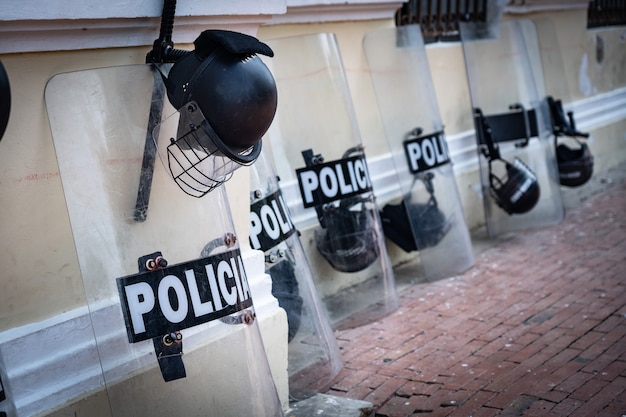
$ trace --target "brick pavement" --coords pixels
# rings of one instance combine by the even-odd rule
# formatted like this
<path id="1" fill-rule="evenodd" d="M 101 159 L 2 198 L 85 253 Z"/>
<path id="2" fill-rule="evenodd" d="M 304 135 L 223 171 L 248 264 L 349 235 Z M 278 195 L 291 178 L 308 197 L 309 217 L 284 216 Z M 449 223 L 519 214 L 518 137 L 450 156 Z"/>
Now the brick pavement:
<path id="1" fill-rule="evenodd" d="M 345 365 L 326 394 L 365 400 L 374 404 L 377 417 L 434 416 L 569 416 L 576 417 L 601 416 L 620 417 L 626 413 L 626 180 L 622 178 L 568 210 L 565 221 L 557 226 L 519 233 L 491 244 L 478 255 L 474 266 L 462 275 L 429 283 L 414 284 L 400 292 L 400 309 L 376 323 L 336 333 Z"/>

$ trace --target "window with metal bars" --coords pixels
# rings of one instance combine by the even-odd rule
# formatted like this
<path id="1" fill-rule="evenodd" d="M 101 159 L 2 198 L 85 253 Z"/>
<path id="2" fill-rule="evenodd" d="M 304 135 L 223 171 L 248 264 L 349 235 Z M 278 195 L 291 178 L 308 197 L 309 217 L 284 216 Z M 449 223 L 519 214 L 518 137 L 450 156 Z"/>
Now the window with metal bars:
<path id="1" fill-rule="evenodd" d="M 587 14 L 587 28 L 596 28 L 601 27 L 626 25 L 626 0 L 594 0 L 589 2 Z"/>
<path id="2" fill-rule="evenodd" d="M 425 44 L 440 41 L 460 41 L 459 22 L 463 21 L 478 22 L 487 22 L 487 6 L 488 0 L 409 0 L 403 4 L 401 8 L 397 10 L 395 17 L 396 26 L 415 24 L 420 24 Z"/>

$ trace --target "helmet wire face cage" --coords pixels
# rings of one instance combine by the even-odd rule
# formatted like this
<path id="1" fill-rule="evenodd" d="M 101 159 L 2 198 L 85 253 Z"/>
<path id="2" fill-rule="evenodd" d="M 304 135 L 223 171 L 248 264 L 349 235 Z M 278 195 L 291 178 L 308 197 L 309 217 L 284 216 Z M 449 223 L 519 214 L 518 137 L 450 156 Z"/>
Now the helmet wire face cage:
<path id="1" fill-rule="evenodd" d="M 356 272 L 364 269 L 371 265 L 377 258 L 379 254 L 375 224 L 373 217 L 373 210 L 370 206 L 373 200 L 371 197 L 346 198 L 337 205 L 329 204 L 322 206 L 323 214 L 326 225 L 325 229 L 317 230 L 315 236 L 317 249 L 333 268 L 342 272 Z"/>
<path id="2" fill-rule="evenodd" d="M 238 154 L 234 154 L 224 147 L 217 134 L 205 118 L 196 102 L 192 102 L 186 104 L 180 112 L 180 116 L 177 139 L 171 139 L 167 149 L 167 165 L 174 181 L 187 194 L 196 197 L 202 197 L 231 178 L 234 171 L 241 166 L 253 163 L 261 149 L 261 142 Z"/>
<path id="3" fill-rule="evenodd" d="M 416 244 L 418 248 L 426 248 L 435 246 L 443 239 L 450 229 L 451 225 L 445 215 L 439 207 L 434 192 L 433 179 L 435 174 L 431 172 L 416 175 L 415 179 L 420 179 L 423 183 L 430 196 L 426 204 L 418 204 L 412 209 L 419 213 L 418 220 L 414 226 L 417 229 L 416 234 Z"/>
<path id="4" fill-rule="evenodd" d="M 160 144 L 166 147 L 166 164 L 175 182 L 186 193 L 195 197 L 201 197 L 231 178 L 233 171 L 240 167 L 252 164 L 260 154 L 262 137 L 269 127 L 275 115 L 277 104 L 277 91 L 273 76 L 257 54 L 273 56 L 273 51 L 266 45 L 255 38 L 241 33 L 218 30 L 209 30 L 202 33 L 194 43 L 196 48 L 176 61 L 164 79 L 170 103 L 180 112 L 176 137 L 170 139 L 168 144 Z"/>
<path id="5" fill-rule="evenodd" d="M 320 253 L 333 268 L 341 272 L 357 272 L 365 269 L 375 262 L 379 255 L 377 226 L 375 218 L 376 214 L 373 194 L 358 194 L 317 206 L 316 210 L 320 221 L 321 229 L 315 230 L 315 237 L 316 247 Z M 324 158 L 320 155 L 314 155 L 312 150 L 301 152 L 308 166 L 324 163 Z M 344 154 L 341 159 L 364 156 L 362 146 L 350 147 Z"/>

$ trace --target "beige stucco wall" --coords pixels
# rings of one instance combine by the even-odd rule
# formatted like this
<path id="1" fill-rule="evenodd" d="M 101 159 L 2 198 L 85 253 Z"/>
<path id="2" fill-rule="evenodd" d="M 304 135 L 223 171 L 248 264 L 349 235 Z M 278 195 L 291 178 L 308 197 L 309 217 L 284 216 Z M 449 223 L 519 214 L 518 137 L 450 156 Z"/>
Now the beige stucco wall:
<path id="1" fill-rule="evenodd" d="M 262 26 L 258 32 L 258 37 L 263 40 L 308 34 L 323 33 L 334 33 L 339 47 L 359 127 L 361 138 L 366 147 L 366 155 L 371 156 L 387 153 L 388 149 L 376 104 L 375 95 L 367 68 L 367 62 L 362 46 L 362 40 L 367 31 L 374 30 L 381 28 L 393 27 L 393 22 L 389 20 L 380 20 L 380 21 L 346 22 L 310 24 L 293 24 L 274 26 Z"/>
<path id="2" fill-rule="evenodd" d="M 586 11 L 572 11 L 545 15 L 530 16 L 541 29 L 544 18 L 549 18 L 554 20 L 558 45 L 563 60 L 564 74 L 571 99 L 577 100 L 626 86 L 626 30 L 625 26 L 585 30 L 586 20 Z M 558 81 L 553 78 L 559 78 L 560 74 L 548 71 L 547 84 L 558 85 Z M 597 59 L 598 55 L 597 47 L 601 42 L 604 46 L 601 61 Z M 555 72 L 559 70 L 558 66 L 554 68 Z"/>
<path id="3" fill-rule="evenodd" d="M 60 179 L 44 101 L 44 89 L 49 78 L 57 73 L 101 66 L 120 65 L 141 62 L 145 53 L 138 49 L 123 50 L 12 54 L 0 57 L 9 76 L 12 90 L 12 105 L 9 123 L 0 145 L 0 200 L 4 215 L 0 221 L 2 239 L 0 246 L 0 261 L 3 265 L 0 298 L 0 331 L 32 322 L 84 305 L 85 299 Z"/>

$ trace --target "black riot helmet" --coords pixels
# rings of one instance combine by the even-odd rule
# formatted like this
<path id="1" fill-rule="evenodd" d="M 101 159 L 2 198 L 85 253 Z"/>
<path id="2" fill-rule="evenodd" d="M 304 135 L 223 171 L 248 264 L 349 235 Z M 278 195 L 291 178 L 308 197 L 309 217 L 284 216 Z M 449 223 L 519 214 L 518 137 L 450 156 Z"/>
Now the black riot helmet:
<path id="1" fill-rule="evenodd" d="M 322 228 L 315 230 L 315 243 L 319 252 L 333 268 L 341 272 L 355 272 L 363 270 L 373 264 L 381 253 L 378 244 L 378 234 L 376 220 L 376 213 L 373 195 L 361 195 L 342 198 L 337 202 L 333 202 L 316 206 L 316 212 Z M 312 150 L 302 151 L 302 153 L 308 167 L 325 161 L 321 154 L 315 156 Z M 363 155 L 363 147 L 359 145 L 345 151 L 342 157 L 344 159 L 354 155 Z"/>
<path id="2" fill-rule="evenodd" d="M 197 104 L 208 124 L 208 135 L 223 154 L 237 162 L 245 164 L 253 162 L 261 151 L 261 138 L 270 126 L 277 108 L 277 91 L 275 81 L 269 70 L 257 54 L 273 56 L 271 48 L 254 37 L 240 33 L 221 30 L 206 30 L 194 42 L 195 50 L 176 61 L 169 72 L 166 82 L 168 98 L 173 106 L 180 110 L 185 104 L 193 101 Z"/>
<path id="3" fill-rule="evenodd" d="M 434 177 L 434 173 L 428 172 L 424 173 L 419 173 L 414 176 L 413 185 L 418 178 L 423 182 L 427 191 L 431 195 L 426 203 L 418 203 L 408 202 L 406 197 L 398 204 L 386 204 L 380 212 L 384 235 L 407 252 L 424 249 L 436 246 L 445 236 L 452 226 L 438 205 L 434 192 L 432 181 Z M 408 199 L 410 200 L 410 193 Z"/>
<path id="4" fill-rule="evenodd" d="M 593 171 L 594 159 L 587 144 L 577 141 L 579 146 L 576 148 L 571 147 L 564 143 L 557 144 L 556 152 L 559 174 L 560 184 L 565 186 L 574 187 L 579 186 L 585 183 L 591 178 Z"/>
<path id="5" fill-rule="evenodd" d="M 501 158 L 499 146 L 492 127 L 502 116 L 498 115 L 489 117 L 485 116 L 479 108 L 474 108 L 476 130 L 480 145 L 480 151 L 488 160 L 489 179 L 490 193 L 497 205 L 510 215 L 515 214 L 522 214 L 531 210 L 538 202 L 540 195 L 540 188 L 537 178 L 532 170 L 520 159 L 516 157 L 512 163 Z M 509 123 L 511 115 L 506 115 L 507 127 L 499 132 L 501 136 L 507 135 L 507 140 L 525 139 L 514 146 L 519 147 L 527 146 L 532 126 L 529 122 L 528 114 L 521 105 L 512 105 L 512 109 L 522 109 L 523 122 L 522 126 L 524 133 L 522 138 Z M 506 140 L 502 136 L 500 141 Z"/>
<path id="6" fill-rule="evenodd" d="M 371 265 L 379 256 L 378 239 L 374 217 L 376 213 L 373 209 L 367 208 L 370 202 L 369 198 L 358 197 L 343 198 L 337 206 L 330 204 L 323 207 L 325 228 L 316 230 L 315 237 L 317 249 L 333 268 L 342 272 L 356 272 L 364 269 Z"/>
<path id="7" fill-rule="evenodd" d="M 500 159 L 489 160 L 490 192 L 496 203 L 509 214 L 522 214 L 528 212 L 535 206 L 539 199 L 540 195 L 540 188 L 536 176 L 530 169 L 521 159 L 515 158 L 513 163 Z M 496 161 L 501 161 L 504 165 L 506 174 L 502 177 L 497 176 L 493 173 L 492 164 Z"/>
<path id="8" fill-rule="evenodd" d="M 567 118 L 561 101 L 548 95 L 547 100 L 550 109 L 550 113 L 552 121 L 552 131 L 554 136 L 556 148 L 556 155 L 559 173 L 560 184 L 565 186 L 574 187 L 582 185 L 588 181 L 591 177 L 593 172 L 594 159 L 587 144 L 580 141 L 578 138 L 588 138 L 589 134 L 577 130 L 573 112 L 567 112 Z M 568 137 L 578 145 L 571 147 L 564 141 L 558 141 L 562 137 Z"/>

